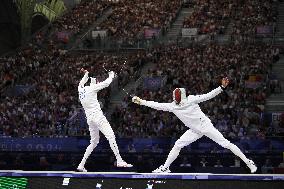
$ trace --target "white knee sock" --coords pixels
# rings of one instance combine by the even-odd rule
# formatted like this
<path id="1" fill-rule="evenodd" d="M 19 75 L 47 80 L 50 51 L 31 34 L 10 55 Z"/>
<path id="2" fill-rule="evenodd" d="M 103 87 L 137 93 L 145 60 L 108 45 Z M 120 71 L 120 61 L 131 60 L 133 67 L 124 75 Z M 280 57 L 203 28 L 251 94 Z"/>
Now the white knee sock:
<path id="1" fill-rule="evenodd" d="M 164 165 L 165 168 L 171 167 L 170 166 L 172 163 L 178 156 L 180 152 L 181 148 L 174 146 L 170 152 Z"/>
<path id="2" fill-rule="evenodd" d="M 86 161 L 91 154 L 94 149 L 97 145 L 98 144 L 91 143 L 87 148 L 84 154 L 83 159 L 82 159 L 80 164 L 79 165 L 79 166 L 84 167 L 86 162 Z"/>
<path id="3" fill-rule="evenodd" d="M 119 162 L 123 161 L 121 156 L 119 152 L 119 151 L 115 138 L 110 138 L 109 140 L 108 138 L 110 146 L 116 158 L 117 162 Z"/>
<path id="4" fill-rule="evenodd" d="M 239 157 L 247 164 L 248 160 L 249 161 L 239 148 L 235 145 L 233 144 L 232 143 L 229 147 L 229 148 L 235 155 Z"/>

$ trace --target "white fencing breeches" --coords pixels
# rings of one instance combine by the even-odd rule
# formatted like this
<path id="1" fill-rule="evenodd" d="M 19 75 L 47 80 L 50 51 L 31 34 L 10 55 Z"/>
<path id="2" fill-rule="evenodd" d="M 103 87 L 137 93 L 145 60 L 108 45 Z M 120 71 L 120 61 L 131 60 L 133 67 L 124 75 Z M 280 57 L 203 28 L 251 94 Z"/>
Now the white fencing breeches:
<path id="1" fill-rule="evenodd" d="M 91 119 L 87 121 L 89 126 L 90 135 L 91 137 L 90 144 L 87 148 L 85 152 L 84 156 L 79 166 L 85 167 L 84 166 L 85 164 L 87 159 L 91 154 L 92 152 L 99 142 L 99 131 L 101 131 L 107 139 L 109 142 L 111 148 L 115 155 L 117 162 L 121 162 L 123 160 L 122 159 L 119 152 L 115 137 L 114 133 L 109 123 L 105 117 L 103 117 L 103 118 L 98 121 L 99 120 L 93 120 Z"/>
<path id="2" fill-rule="evenodd" d="M 237 146 L 231 143 L 231 142 L 224 138 L 224 136 L 215 128 L 211 122 L 212 121 L 204 121 L 200 127 L 198 131 L 197 131 L 190 129 L 185 132 L 176 142 L 174 146 L 170 152 L 166 161 L 164 165 L 164 167 L 169 167 L 174 160 L 176 159 L 179 154 L 181 149 L 195 141 L 205 135 L 206 136 L 223 147 L 228 149 L 232 151 L 233 153 L 239 157 L 246 163 L 249 161 L 246 157 Z"/>

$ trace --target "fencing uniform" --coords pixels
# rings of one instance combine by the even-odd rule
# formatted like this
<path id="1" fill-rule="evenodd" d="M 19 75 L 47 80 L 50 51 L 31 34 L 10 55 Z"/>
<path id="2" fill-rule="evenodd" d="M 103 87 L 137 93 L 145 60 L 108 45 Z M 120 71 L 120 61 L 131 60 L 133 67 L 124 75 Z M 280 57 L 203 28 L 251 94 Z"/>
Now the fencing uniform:
<path id="1" fill-rule="evenodd" d="M 108 87 L 111 83 L 115 76 L 114 72 L 109 72 L 109 76 L 104 82 L 96 83 L 96 78 L 91 78 L 91 82 L 89 86 L 84 86 L 89 79 L 87 71 L 84 76 L 80 82 L 78 87 L 79 97 L 81 103 L 84 109 L 87 118 L 87 122 L 89 126 L 90 135 L 91 137 L 90 144 L 87 148 L 83 158 L 81 162 L 78 167 L 78 171 L 86 171 L 84 167 L 87 159 L 90 155 L 93 150 L 99 142 L 99 130 L 103 133 L 109 142 L 111 148 L 115 155 L 117 162 L 117 166 L 122 167 L 132 167 L 132 165 L 125 162 L 122 159 L 119 152 L 114 133 L 109 123 L 103 113 L 101 109 L 99 101 L 97 99 L 97 93 L 104 88 Z"/>
<path id="2" fill-rule="evenodd" d="M 203 136 L 206 136 L 214 141 L 223 147 L 230 150 L 239 157 L 251 168 L 251 172 L 256 172 L 256 167 L 252 161 L 246 158 L 239 148 L 223 137 L 223 136 L 213 125 L 208 117 L 203 113 L 198 104 L 204 101 L 206 101 L 220 94 L 224 90 L 220 87 L 219 87 L 206 94 L 200 95 L 190 95 L 186 98 L 186 93 L 184 88 L 178 88 L 173 91 L 173 98 L 174 102 L 170 103 L 158 103 L 158 102 L 142 100 L 138 97 L 133 97 L 133 102 L 155 109 L 174 113 L 189 129 L 177 140 L 168 157 L 164 165 L 153 172 L 169 172 L 169 167 L 173 161 L 177 158 L 181 149 L 186 146 L 195 141 Z"/>

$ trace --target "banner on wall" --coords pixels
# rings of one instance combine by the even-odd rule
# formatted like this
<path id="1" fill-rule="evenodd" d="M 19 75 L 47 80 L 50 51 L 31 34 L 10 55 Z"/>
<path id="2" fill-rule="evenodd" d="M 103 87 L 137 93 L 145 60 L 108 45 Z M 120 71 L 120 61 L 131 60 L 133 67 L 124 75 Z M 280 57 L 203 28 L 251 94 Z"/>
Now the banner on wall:
<path id="1" fill-rule="evenodd" d="M 182 37 L 189 37 L 196 36 L 198 31 L 198 29 L 196 28 L 182 28 Z"/>
<path id="2" fill-rule="evenodd" d="M 146 28 L 144 30 L 144 37 L 147 39 L 149 39 L 153 37 L 154 36 L 158 36 L 160 32 L 160 29 Z"/>
<path id="3" fill-rule="evenodd" d="M 65 31 L 60 31 L 62 32 L 57 32 L 57 39 L 60 41 L 67 43 L 69 41 L 70 33 L 71 32 Z"/>
<path id="4" fill-rule="evenodd" d="M 107 31 L 105 30 L 100 30 L 98 31 L 92 31 L 92 38 L 95 39 L 99 36 L 103 38 L 107 36 Z"/>
<path id="5" fill-rule="evenodd" d="M 162 77 L 146 77 L 145 79 L 144 77 L 143 84 L 144 89 L 154 90 L 158 90 L 162 85 L 163 84 L 162 79 L 163 81 Z"/>
<path id="6" fill-rule="evenodd" d="M 253 74 L 252 76 L 251 74 L 245 82 L 245 86 L 246 88 L 250 88 L 255 89 L 261 86 L 261 85 L 264 81 L 264 76 L 260 74 Z"/>
<path id="7" fill-rule="evenodd" d="M 82 154 L 89 144 L 89 138 L 74 137 L 60 138 L 22 138 L 0 137 L 0 151 L 3 152 L 69 152 L 82 152 Z M 170 150 L 170 146 L 174 144 L 175 139 L 162 137 L 163 138 L 117 138 L 118 146 L 121 146 L 120 150 L 123 152 L 128 152 L 128 145 L 133 144 L 137 152 L 145 152 L 145 150 L 151 150 L 153 146 L 157 145 L 162 150 Z M 272 146 L 275 151 L 284 151 L 284 141 L 278 139 L 274 140 L 260 139 L 245 139 L 241 140 L 234 140 L 233 142 L 238 145 L 240 144 L 246 150 L 254 150 L 252 151 L 259 150 L 268 149 L 269 146 Z M 197 150 L 200 152 L 205 152 L 215 147 L 219 148 L 218 145 L 209 139 L 203 138 L 188 147 L 193 150 Z M 109 149 L 109 143 L 104 137 L 96 148 L 97 152 L 105 151 L 105 149 Z M 261 150 L 260 153 L 264 153 Z M 218 149 L 223 150 L 223 148 Z"/>
<path id="8" fill-rule="evenodd" d="M 249 81 L 245 81 L 245 86 L 246 88 L 255 89 L 260 87 L 261 86 L 261 82 L 255 82 Z"/>
<path id="9" fill-rule="evenodd" d="M 13 97 L 18 96 L 26 95 L 30 92 L 35 89 L 35 86 L 31 85 L 15 85 L 15 86 L 6 90 L 6 94 L 10 96 L 15 96 Z"/>
<path id="10" fill-rule="evenodd" d="M 68 138 L 0 138 L 0 151 L 64 151 L 80 151 L 80 146 L 79 146 L 76 138 L 70 138 L 72 137 Z"/>
<path id="11" fill-rule="evenodd" d="M 256 30 L 257 30 L 257 34 L 273 34 L 273 27 L 271 26 L 258 26 Z"/>

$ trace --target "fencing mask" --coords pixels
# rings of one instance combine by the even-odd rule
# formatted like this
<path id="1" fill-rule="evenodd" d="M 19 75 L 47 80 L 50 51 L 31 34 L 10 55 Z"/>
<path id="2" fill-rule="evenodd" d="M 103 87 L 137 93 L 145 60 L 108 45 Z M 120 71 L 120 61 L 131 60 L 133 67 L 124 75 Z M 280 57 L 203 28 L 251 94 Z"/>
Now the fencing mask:
<path id="1" fill-rule="evenodd" d="M 176 88 L 173 92 L 173 100 L 174 100 L 176 104 L 180 104 L 182 101 L 186 100 L 186 92 L 185 88 Z"/>

